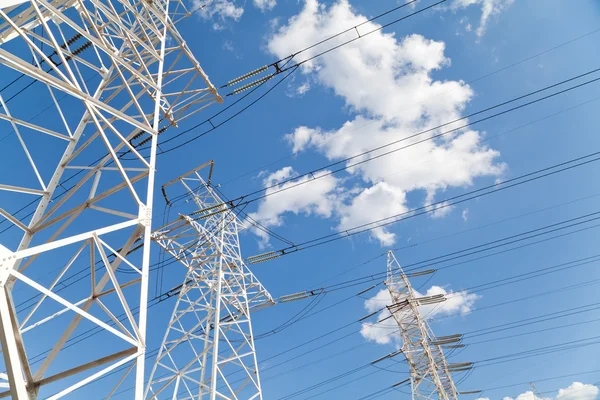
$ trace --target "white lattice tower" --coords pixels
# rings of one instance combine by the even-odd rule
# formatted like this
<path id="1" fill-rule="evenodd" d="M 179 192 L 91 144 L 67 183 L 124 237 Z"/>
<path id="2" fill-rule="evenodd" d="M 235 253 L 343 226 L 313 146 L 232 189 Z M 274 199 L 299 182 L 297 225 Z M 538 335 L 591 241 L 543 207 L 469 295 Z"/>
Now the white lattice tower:
<path id="1" fill-rule="evenodd" d="M 122 372 L 117 386 L 131 373 L 135 380 L 135 399 L 143 398 L 148 275 L 157 137 L 168 127 L 221 99 L 175 27 L 175 23 L 190 13 L 180 0 L 0 0 L 0 85 L 20 91 L 18 96 L 0 97 L 0 132 L 11 136 L 2 143 L 0 163 L 0 222 L 15 228 L 0 236 L 0 333 L 5 373 L 0 374 L 1 397 L 57 399 L 114 372 Z M 13 211 L 33 199 L 33 211 L 30 215 Z M 87 274 L 87 279 L 65 283 L 76 270 Z M 87 331 L 94 334 L 93 338 L 81 341 Z M 136 242 L 143 251 L 130 252 Z M 33 301 L 18 302 L 32 295 Z M 39 352 L 45 345 L 49 351 L 31 355 Z"/>
<path id="2" fill-rule="evenodd" d="M 154 233 L 153 239 L 171 255 L 187 268 L 187 273 L 149 380 L 146 399 L 262 399 L 262 395 L 251 321 L 250 312 L 274 304 L 272 297 L 246 266 L 241 255 L 238 234 L 240 223 L 237 217 L 202 178 L 198 172 L 201 167 L 175 180 L 182 184 L 195 202 L 198 209 L 189 215 L 180 215 L 179 219 Z"/>
<path id="3" fill-rule="evenodd" d="M 421 315 L 420 307 L 424 305 L 431 305 L 445 300 L 443 296 L 416 297 L 409 280 L 392 252 L 388 252 L 386 285 L 392 298 L 392 305 L 387 307 L 398 324 L 402 341 L 402 351 L 409 365 L 413 399 L 457 399 L 458 393 L 449 371 L 454 367 L 447 363 L 442 347 L 442 343 L 455 343 L 454 337 L 436 338 L 433 334 L 425 318 Z M 467 364 L 456 364 L 455 368 L 460 369 Z"/>

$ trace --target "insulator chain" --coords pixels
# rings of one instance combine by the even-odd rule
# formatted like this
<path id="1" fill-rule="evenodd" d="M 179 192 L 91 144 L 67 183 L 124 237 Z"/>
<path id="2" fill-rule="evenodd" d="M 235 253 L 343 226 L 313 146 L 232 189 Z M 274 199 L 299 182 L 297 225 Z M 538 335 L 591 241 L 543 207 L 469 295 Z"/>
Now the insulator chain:
<path id="1" fill-rule="evenodd" d="M 227 96 L 239 94 L 241 92 L 264 83 L 265 82 L 271 79 L 275 76 L 277 75 L 277 73 L 273 73 L 271 74 L 266 76 L 262 78 L 247 84 L 237 89 L 236 89 L 229 94 Z"/>
<path id="2" fill-rule="evenodd" d="M 143 145 L 148 142 L 152 139 L 152 135 L 149 135 L 148 137 L 141 141 L 136 145 L 131 145 L 135 148 Z M 166 125 L 158 130 L 157 135 L 159 135 L 166 131 L 169 127 L 171 125 Z M 141 132 L 137 134 L 132 138 L 132 139 L 140 136 L 148 132 Z"/>
<path id="3" fill-rule="evenodd" d="M 87 49 L 92 46 L 92 42 L 91 41 L 87 41 L 87 42 L 72 52 L 72 55 L 69 55 L 65 58 L 67 62 L 68 61 L 74 56 L 78 55 L 79 54 Z"/>
<path id="4" fill-rule="evenodd" d="M 285 71 L 281 65 L 280 67 L 280 63 L 287 60 L 283 65 L 287 64 L 294 56 L 290 56 L 269 65 L 264 66 L 247 73 L 237 78 L 231 80 L 220 88 L 230 87 L 235 85 L 254 76 L 258 75 L 272 67 L 275 69 L 275 72 L 247 84 L 241 87 L 234 90 L 226 96 L 232 96 L 244 91 L 262 84 L 271 79 L 275 76 Z"/>
<path id="5" fill-rule="evenodd" d="M 225 86 L 231 86 L 236 84 L 243 80 L 245 80 L 262 72 L 269 68 L 269 67 L 270 66 L 266 65 L 262 67 L 248 73 L 239 77 L 228 82 Z"/>
<path id="6" fill-rule="evenodd" d="M 83 37 L 82 33 L 77 33 L 60 46 L 60 48 L 65 49 L 69 46 L 73 44 Z M 47 56 L 53 64 L 57 66 L 61 64 L 61 62 L 58 62 L 58 63 L 53 60 L 53 56 L 57 55 L 57 51 L 55 49 L 52 53 Z M 90 43 L 90 44 L 86 47 L 82 49 L 80 48 L 78 53 L 73 52 L 73 54 L 78 54 L 83 51 L 90 46 L 92 42 L 87 42 Z M 42 59 L 40 63 L 40 65 L 44 63 L 46 59 Z M 71 59 L 71 58 L 72 57 L 68 56 L 66 57 L 67 61 Z"/>

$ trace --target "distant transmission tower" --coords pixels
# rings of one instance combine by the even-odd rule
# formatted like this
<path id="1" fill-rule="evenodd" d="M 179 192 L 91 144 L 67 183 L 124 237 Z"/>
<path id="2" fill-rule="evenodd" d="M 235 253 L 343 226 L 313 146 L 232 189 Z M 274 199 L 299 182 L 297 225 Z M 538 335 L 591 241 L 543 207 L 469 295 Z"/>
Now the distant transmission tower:
<path id="1" fill-rule="evenodd" d="M 183 185 L 185 195 L 191 197 L 198 209 L 189 215 L 180 215 L 178 219 L 155 232 L 153 239 L 171 255 L 187 268 L 187 273 L 148 383 L 146 399 L 262 399 L 262 395 L 251 323 L 250 313 L 260 308 L 274 304 L 272 297 L 245 265 L 241 255 L 238 234 L 240 222 L 227 204 L 222 201 L 210 185 L 213 166 L 212 161 L 195 169 L 162 187 L 168 204 L 165 187 L 178 182 Z M 199 171 L 210 165 L 207 182 L 202 178 Z"/>
<path id="2" fill-rule="evenodd" d="M 387 262 L 387 278 L 385 282 L 392 298 L 392 303 L 388 309 L 398 325 L 402 341 L 401 351 L 404 355 L 409 365 L 413 399 L 458 399 L 458 393 L 450 372 L 466 371 L 472 368 L 472 363 L 464 363 L 448 364 L 442 346 L 458 347 L 455 343 L 460 341 L 462 335 L 455 335 L 440 337 L 434 336 L 425 318 L 421 313 L 420 306 L 436 304 L 445 301 L 444 295 L 437 295 L 417 298 L 411 286 L 408 276 L 404 273 L 393 253 L 389 250 Z M 396 354 L 392 353 L 386 357 Z"/>
<path id="3" fill-rule="evenodd" d="M 3 154 L 0 161 L 0 224 L 11 229 L 0 238 L 0 339 L 4 364 L 0 378 L 0 396 L 19 400 L 38 398 L 58 399 L 98 379 L 120 371 L 119 385 L 129 374 L 135 378 L 135 400 L 143 399 L 151 225 L 158 135 L 166 129 L 211 104 L 222 100 L 174 25 L 190 14 L 181 0 L 0 0 L 0 85 L 12 95 L 0 94 L 0 128 Z M 142 244 L 143 252 L 130 252 L 136 242 Z M 31 212 L 18 208 L 31 202 Z"/>

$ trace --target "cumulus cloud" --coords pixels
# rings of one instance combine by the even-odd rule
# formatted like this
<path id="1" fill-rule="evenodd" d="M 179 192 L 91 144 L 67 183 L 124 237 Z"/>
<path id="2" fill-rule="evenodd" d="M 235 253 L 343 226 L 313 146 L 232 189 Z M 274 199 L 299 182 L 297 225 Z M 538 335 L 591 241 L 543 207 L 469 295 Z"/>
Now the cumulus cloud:
<path id="1" fill-rule="evenodd" d="M 575 382 L 567 388 L 559 390 L 556 400 L 593 400 L 597 398 L 599 391 L 598 387 L 594 385 L 588 384 L 584 384 L 580 382 Z"/>
<path id="2" fill-rule="evenodd" d="M 531 391 L 527 391 L 527 392 L 521 394 L 515 399 L 514 399 L 510 397 L 504 397 L 503 400 L 545 400 L 545 399 L 538 397 Z"/>
<path id="3" fill-rule="evenodd" d="M 390 216 L 406 212 L 408 209 L 405 204 L 406 202 L 406 193 L 384 182 L 381 182 L 364 190 L 351 200 L 350 204 L 339 205 L 340 222 L 337 228 L 340 231 L 345 231 L 354 227 L 368 224 L 372 222 L 381 220 Z M 377 227 L 371 231 L 372 236 L 378 240 L 384 246 L 392 245 L 396 239 L 396 235 L 385 227 Z"/>
<path id="4" fill-rule="evenodd" d="M 365 301 L 364 306 L 368 313 L 372 313 L 381 310 L 376 317 L 376 322 L 366 322 L 362 324 L 360 333 L 366 340 L 381 344 L 387 344 L 393 342 L 400 343 L 401 341 L 396 321 L 385 306 L 392 304 L 392 299 L 388 290 L 384 289 L 378 292 L 375 296 Z M 446 296 L 447 300 L 445 302 L 434 305 L 425 305 L 419 307 L 419 311 L 425 318 L 429 320 L 441 315 L 464 315 L 470 313 L 479 296 L 475 294 L 464 291 L 456 292 L 446 290 L 439 286 L 431 286 L 424 294 L 414 291 L 415 297 L 423 297 L 437 295 L 441 294 Z"/>
<path id="5" fill-rule="evenodd" d="M 300 183 L 313 178 L 308 176 L 295 181 L 278 184 L 296 175 L 292 167 L 288 166 L 268 175 L 263 182 L 266 187 L 273 186 L 265 192 L 266 195 L 283 189 L 283 191 L 274 196 L 266 197 L 260 204 L 256 212 L 248 214 L 253 219 L 268 227 L 280 226 L 284 223 L 283 214 L 289 212 L 296 214 L 315 215 L 326 218 L 331 216 L 339 197 L 337 192 L 338 180 L 331 175 L 316 180 L 310 184 L 310 191 L 303 186 L 293 187 Z M 268 241 L 268 235 L 263 231 L 255 230 L 261 239 L 263 247 Z M 321 171 L 320 174 L 326 174 L 330 171 Z"/>
<path id="6" fill-rule="evenodd" d="M 454 0 L 451 7 L 455 9 L 466 8 L 472 6 L 477 6 L 481 8 L 481 14 L 479 26 L 476 30 L 476 34 L 480 37 L 484 35 L 489 21 L 491 17 L 500 13 L 514 2 L 514 0 Z M 471 30 L 471 26 L 469 23 L 466 28 L 467 32 Z"/>
<path id="7" fill-rule="evenodd" d="M 193 0 L 194 9 L 199 9 L 199 15 L 204 19 L 213 21 L 213 29 L 218 30 L 223 29 L 223 23 L 228 20 L 238 21 L 242 16 L 244 11 L 243 7 L 237 6 L 234 1 L 228 0 L 215 0 L 206 5 L 206 1 L 198 0 Z"/>
<path id="8" fill-rule="evenodd" d="M 466 121 L 446 125 L 442 131 L 433 128 L 461 117 L 473 94 L 472 89 L 462 81 L 433 79 L 433 72 L 450 66 L 451 61 L 445 54 L 445 43 L 413 34 L 398 39 L 394 34 L 377 31 L 368 38 L 351 43 L 323 56 L 302 64 L 301 71 L 312 83 L 324 86 L 343 99 L 352 117 L 339 128 L 326 130 L 319 127 L 299 126 L 285 137 L 294 153 L 314 150 L 334 162 L 352 157 L 346 164 L 347 172 L 361 182 L 355 194 L 336 206 L 334 214 L 339 220 L 337 228 L 342 231 L 358 225 L 404 212 L 415 205 L 407 204 L 407 192 L 420 190 L 427 196 L 421 204 L 429 208 L 432 217 L 441 218 L 453 210 L 441 204 L 432 205 L 440 193 L 450 188 L 471 186 L 476 178 L 503 174 L 506 165 L 498 161 L 499 153 L 482 144 L 483 133 L 469 129 L 460 129 L 438 138 L 432 136 L 462 126 Z M 347 0 L 338 0 L 328 7 L 317 0 L 305 0 L 303 10 L 277 27 L 268 39 L 267 49 L 280 58 L 368 19 L 354 11 Z M 354 37 L 355 33 L 349 32 L 324 45 L 309 49 L 302 56 L 309 58 L 330 47 Z M 397 238 L 389 228 L 377 228 L 371 234 L 382 246 L 394 243 Z M 366 33 L 380 26 L 370 21 L 359 29 Z M 495 3 L 485 20 L 500 6 Z M 380 150 L 356 156 L 381 146 Z M 455 7 L 467 7 L 466 1 Z M 426 133 L 413 136 L 430 128 Z M 416 143 L 428 138 L 433 140 Z"/>
<path id="9" fill-rule="evenodd" d="M 573 382 L 570 386 L 559 390 L 554 400 L 595 400 L 598 396 L 599 390 L 597 386 L 590 384 L 586 384 L 579 382 Z M 531 391 L 527 391 L 516 397 L 516 400 L 552 400 L 552 397 L 542 398 L 538 397 Z M 515 400 L 515 398 L 509 397 L 504 397 L 503 400 Z"/>
<path id="10" fill-rule="evenodd" d="M 261 10 L 263 12 L 268 11 L 272 9 L 276 6 L 277 2 L 277 0 L 253 0 L 253 2 L 254 6 Z"/>

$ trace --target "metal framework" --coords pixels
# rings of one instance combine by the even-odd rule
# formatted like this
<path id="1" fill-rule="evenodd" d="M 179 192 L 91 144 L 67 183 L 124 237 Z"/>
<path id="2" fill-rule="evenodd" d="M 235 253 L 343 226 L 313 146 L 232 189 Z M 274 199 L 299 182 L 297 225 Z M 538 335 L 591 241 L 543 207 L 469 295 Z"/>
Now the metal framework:
<path id="1" fill-rule="evenodd" d="M 246 266 L 241 255 L 238 234 L 241 223 L 233 211 L 219 197 L 210 184 L 213 164 L 210 162 L 178 178 L 165 186 L 178 182 L 193 200 L 198 209 L 189 215 L 180 215 L 178 219 L 155 232 L 152 239 L 187 268 L 187 273 L 150 377 L 146 393 L 146 399 L 262 399 L 262 395 L 250 316 L 251 312 L 275 303 L 272 297 Z M 208 183 L 201 177 L 199 171 L 210 164 Z"/>
<path id="2" fill-rule="evenodd" d="M 410 370 L 410 379 L 413 399 L 457 399 L 458 393 L 451 375 L 451 371 L 460 371 L 471 367 L 471 363 L 453 364 L 447 363 L 442 346 L 457 343 L 460 339 L 460 335 L 455 335 L 435 338 L 426 320 L 421 314 L 419 307 L 439 303 L 445 300 L 443 295 L 416 298 L 408 277 L 403 271 L 393 253 L 389 250 L 387 262 L 387 278 L 385 283 L 392 298 L 392 304 L 388 309 L 399 326 L 402 342 L 401 351 L 407 360 Z"/>
<path id="3" fill-rule="evenodd" d="M 46 398 L 58 399 L 97 379 L 121 371 L 117 386 L 131 373 L 135 382 L 135 399 L 143 399 L 148 279 L 157 136 L 167 128 L 221 99 L 174 25 L 190 13 L 179 0 L 0 0 L 0 77 L 2 84 L 19 90 L 19 97 L 0 97 L 0 132 L 10 136 L 2 145 L 2 151 L 10 149 L 0 160 L 0 222 L 14 228 L 0 237 L 0 333 L 5 373 L 0 373 L 1 397 L 20 399 Z M 13 210 L 32 200 L 34 211 L 29 215 Z M 96 338 L 76 344 L 77 353 L 66 351 L 90 331 Z M 150 144 L 144 149 L 135 148 L 134 140 Z M 81 273 L 84 278 L 74 282 L 69 278 Z M 29 298 L 28 302 L 16 303 L 15 298 Z M 136 242 L 142 251 L 130 252 Z"/>

